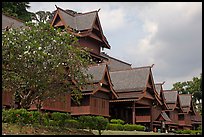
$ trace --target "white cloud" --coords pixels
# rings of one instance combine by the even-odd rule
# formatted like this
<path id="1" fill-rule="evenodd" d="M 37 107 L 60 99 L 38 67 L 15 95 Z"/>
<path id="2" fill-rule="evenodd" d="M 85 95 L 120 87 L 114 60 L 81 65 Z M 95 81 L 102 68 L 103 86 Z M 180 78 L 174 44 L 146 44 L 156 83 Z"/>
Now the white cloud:
<path id="1" fill-rule="evenodd" d="M 111 46 L 111 50 L 107 51 L 110 55 L 132 64 L 133 67 L 155 64 L 153 68 L 153 73 L 155 80 L 155 82 L 166 81 L 164 86 L 170 88 L 172 84 L 178 81 L 184 81 L 189 80 L 194 76 L 199 76 L 202 71 L 202 2 L 168 2 L 153 2 L 155 3 L 131 2 L 126 3 L 124 2 L 112 2 L 114 3 L 106 2 L 83 2 L 85 3 L 79 2 L 53 2 L 45 3 L 35 3 L 31 5 L 31 8 L 41 10 L 48 10 L 52 11 L 55 10 L 55 4 L 64 9 L 70 9 L 82 12 L 86 12 L 101 9 L 99 12 L 100 21 L 105 35 Z"/>

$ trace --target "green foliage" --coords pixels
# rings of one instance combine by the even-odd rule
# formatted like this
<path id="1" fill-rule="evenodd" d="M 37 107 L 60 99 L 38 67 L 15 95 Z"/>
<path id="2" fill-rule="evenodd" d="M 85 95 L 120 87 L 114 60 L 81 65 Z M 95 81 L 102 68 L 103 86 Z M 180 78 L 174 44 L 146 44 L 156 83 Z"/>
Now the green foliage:
<path id="1" fill-rule="evenodd" d="M 12 109 L 8 109 L 10 110 L 3 110 L 2 115 L 2 122 L 9 123 L 17 123 L 22 126 L 23 125 L 28 124 L 32 124 L 32 123 L 36 121 L 32 118 L 36 116 L 33 116 L 33 113 L 30 112 L 25 109 L 16 109 L 18 110 Z"/>
<path id="2" fill-rule="evenodd" d="M 101 117 L 103 116 L 94 116 L 96 117 L 92 117 L 92 121 L 93 120 L 95 125 L 94 129 L 97 130 L 98 130 L 100 136 L 102 134 L 102 130 L 103 130 L 107 129 L 108 123 L 109 123 L 107 118 Z"/>
<path id="3" fill-rule="evenodd" d="M 33 13 L 27 11 L 28 8 L 30 8 L 29 3 L 30 2 L 2 2 L 2 12 L 7 15 L 9 15 L 15 17 L 24 21 L 31 21 L 31 17 Z"/>
<path id="4" fill-rule="evenodd" d="M 20 104 L 22 108 L 29 108 L 32 103 L 37 99 L 39 104 L 44 100 L 48 98 L 54 98 L 58 95 L 69 91 L 73 93 L 73 99 L 79 99 L 81 92 L 79 89 L 87 83 L 87 78 L 91 75 L 85 75 L 84 72 L 88 66 L 91 62 L 91 58 L 86 48 L 78 47 L 78 39 L 72 35 L 64 32 L 60 29 L 56 30 L 48 24 L 41 22 L 37 24 L 29 23 L 27 25 L 28 28 L 20 29 L 15 29 L 8 31 L 3 31 L 2 34 L 2 82 L 3 90 L 10 89 L 13 93 L 18 92 L 20 99 Z M 77 82 L 73 85 L 71 79 Z M 42 105 L 38 105 L 39 109 Z"/>
<path id="5" fill-rule="evenodd" d="M 62 127 L 66 124 L 65 120 L 70 119 L 71 119 L 71 118 L 70 114 L 66 113 L 54 112 L 51 114 L 51 118 L 54 122 L 55 120 L 56 125 L 58 126 L 62 126 Z"/>
<path id="6" fill-rule="evenodd" d="M 123 126 L 124 122 L 124 121 L 120 119 L 112 119 L 111 118 L 110 123 L 117 124 L 122 124 Z"/>
<path id="7" fill-rule="evenodd" d="M 202 130 L 202 125 L 199 125 L 198 130 Z"/>
<path id="8" fill-rule="evenodd" d="M 38 11 L 34 13 L 32 17 L 33 19 L 34 20 L 38 22 L 47 22 L 51 21 L 51 20 L 53 17 L 54 16 L 53 13 L 52 13 L 48 11 Z"/>
<path id="9" fill-rule="evenodd" d="M 109 130 L 122 131 L 124 127 L 123 126 L 122 124 L 110 124 L 112 123 L 108 124 L 107 130 L 108 129 Z"/>
<path id="10" fill-rule="evenodd" d="M 127 131 L 132 131 L 137 130 L 138 125 L 137 127 L 137 125 L 129 124 L 125 124 L 123 127 L 124 130 Z"/>
<path id="11" fill-rule="evenodd" d="M 83 128 L 89 128 L 90 130 L 94 129 L 95 126 L 94 121 L 92 116 L 80 116 L 78 119 L 80 123 L 82 129 Z"/>
<path id="12" fill-rule="evenodd" d="M 193 77 L 191 81 L 177 82 L 173 84 L 173 86 L 172 90 L 178 90 L 180 94 L 192 94 L 192 99 L 194 106 L 198 105 L 198 110 L 201 112 L 202 112 L 202 107 L 203 106 L 199 105 L 200 104 L 201 104 L 202 96 L 202 72 L 199 79 L 199 77 Z M 197 104 L 196 103 L 197 100 L 199 103 L 199 104 Z"/>
<path id="13" fill-rule="evenodd" d="M 79 128 L 80 126 L 80 124 L 78 120 L 72 119 L 67 119 L 69 120 L 65 120 L 66 125 L 65 123 L 66 127 L 73 128 Z"/>
<path id="14" fill-rule="evenodd" d="M 202 134 L 202 130 L 178 130 L 177 129 L 176 134 L 188 134 L 195 135 L 200 134 L 201 135 Z"/>
<path id="15" fill-rule="evenodd" d="M 141 125 L 136 125 L 136 131 L 144 131 L 145 127 Z"/>

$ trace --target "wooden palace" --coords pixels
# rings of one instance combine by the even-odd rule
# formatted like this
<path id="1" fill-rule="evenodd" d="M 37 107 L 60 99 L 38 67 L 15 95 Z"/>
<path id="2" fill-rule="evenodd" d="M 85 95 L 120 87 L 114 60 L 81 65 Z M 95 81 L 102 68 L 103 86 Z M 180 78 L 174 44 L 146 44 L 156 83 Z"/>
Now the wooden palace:
<path id="1" fill-rule="evenodd" d="M 54 16 L 51 22 L 51 26 L 63 29 L 69 33 L 73 34 L 78 37 L 80 46 L 86 47 L 90 49 L 90 53 L 93 59 L 96 64 L 90 65 L 85 73 L 91 74 L 94 78 L 89 81 L 88 86 L 81 88 L 82 98 L 79 105 L 71 100 L 71 94 L 67 93 L 56 98 L 48 99 L 43 102 L 42 110 L 50 111 L 69 112 L 72 116 L 91 115 L 98 115 L 106 117 L 110 119 L 121 119 L 125 121 L 125 123 L 138 124 L 144 125 L 152 131 L 155 127 L 159 129 L 163 128 L 169 131 L 171 130 L 184 129 L 196 129 L 201 124 L 202 120 L 201 116 L 194 109 L 192 101 L 192 94 L 178 94 L 178 91 L 172 90 L 164 90 L 162 86 L 165 83 L 155 83 L 154 80 L 152 70 L 153 65 L 133 68 L 130 64 L 110 56 L 101 51 L 104 48 L 110 49 L 111 47 L 103 33 L 98 14 L 99 10 L 85 13 L 79 13 L 69 10 L 64 10 L 58 7 L 57 8 Z M 2 29 L 3 31 L 18 27 L 23 26 L 23 23 L 17 19 L 2 14 Z M 3 91 L 2 96 L 2 106 L 10 108 L 14 105 L 11 93 L 8 91 Z M 32 105 L 30 110 L 36 110 L 35 105 Z"/>

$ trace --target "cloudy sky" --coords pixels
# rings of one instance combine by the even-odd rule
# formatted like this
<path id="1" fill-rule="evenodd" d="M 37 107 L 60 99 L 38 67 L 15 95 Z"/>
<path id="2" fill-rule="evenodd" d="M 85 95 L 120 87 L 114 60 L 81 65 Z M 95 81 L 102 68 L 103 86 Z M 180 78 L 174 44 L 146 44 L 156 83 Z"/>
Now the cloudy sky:
<path id="1" fill-rule="evenodd" d="M 55 5 L 63 9 L 70 9 L 81 13 L 97 10 L 100 8 L 99 15 L 100 21 L 102 26 L 103 32 L 111 46 L 111 50 L 105 50 L 105 52 L 111 56 L 132 64 L 132 67 L 148 66 L 154 64 L 152 71 L 155 83 L 161 82 L 165 81 L 164 89 L 171 89 L 174 82 L 192 80 L 193 77 L 199 77 L 202 72 L 202 2 L 197 2 L 193 3 L 187 2 L 169 2 L 143 2 L 93 2 L 30 2 L 30 7 L 29 11 L 36 12 L 41 10 L 46 11 L 52 11 L 56 10 Z"/>

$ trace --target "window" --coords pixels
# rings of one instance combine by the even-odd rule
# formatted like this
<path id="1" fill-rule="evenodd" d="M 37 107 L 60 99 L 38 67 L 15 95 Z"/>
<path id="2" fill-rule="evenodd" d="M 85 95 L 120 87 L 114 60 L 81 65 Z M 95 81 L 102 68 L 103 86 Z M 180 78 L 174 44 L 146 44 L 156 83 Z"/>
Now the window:
<path id="1" fill-rule="evenodd" d="M 179 116 L 178 114 L 178 120 L 184 120 L 184 114 L 180 114 Z"/>

